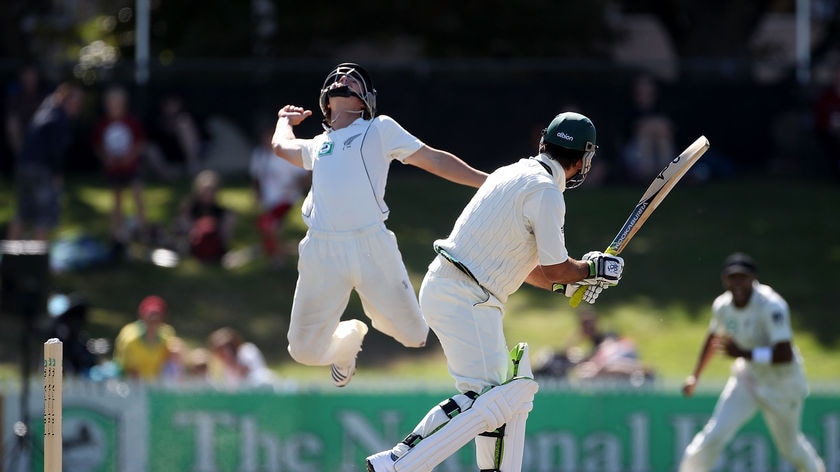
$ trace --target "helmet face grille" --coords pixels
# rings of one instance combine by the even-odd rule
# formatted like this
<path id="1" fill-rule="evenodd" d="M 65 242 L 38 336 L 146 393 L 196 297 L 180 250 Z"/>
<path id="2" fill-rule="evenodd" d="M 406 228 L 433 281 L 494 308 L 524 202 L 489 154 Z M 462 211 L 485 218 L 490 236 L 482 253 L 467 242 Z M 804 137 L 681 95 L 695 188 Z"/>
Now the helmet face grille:
<path id="1" fill-rule="evenodd" d="M 580 186 L 586 178 L 591 168 L 591 165 L 597 146 L 590 142 L 586 142 L 587 149 L 582 158 L 582 166 L 579 172 L 573 176 L 566 180 L 566 189 L 573 189 Z"/>
<path id="2" fill-rule="evenodd" d="M 355 96 L 362 100 L 365 105 L 365 119 L 372 119 L 376 114 L 376 93 L 369 75 L 366 70 L 357 64 L 351 63 L 341 63 L 326 77 L 320 92 L 319 103 L 322 113 L 325 118 L 329 119 L 330 115 L 328 104 L 330 96 Z M 352 91 L 342 90 L 347 88 L 342 86 L 336 87 L 333 85 L 345 78 L 357 82 L 362 92 L 360 95 Z"/>

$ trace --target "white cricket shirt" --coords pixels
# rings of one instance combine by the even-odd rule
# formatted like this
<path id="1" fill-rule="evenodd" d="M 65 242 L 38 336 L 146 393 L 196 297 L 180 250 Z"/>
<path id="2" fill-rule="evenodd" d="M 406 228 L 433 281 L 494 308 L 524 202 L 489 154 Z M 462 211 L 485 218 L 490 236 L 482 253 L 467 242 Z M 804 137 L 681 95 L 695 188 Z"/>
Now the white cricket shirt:
<path id="1" fill-rule="evenodd" d="M 387 219 L 389 210 L 384 199 L 389 165 L 393 159 L 401 162 L 425 144 L 409 133 L 394 120 L 386 115 L 381 115 L 370 120 L 358 119 L 343 129 L 326 131 L 310 140 L 304 140 L 302 151 L 303 168 L 313 170 L 312 186 L 303 204 L 302 211 L 305 222 L 309 228 L 324 231 L 351 231 L 383 222 Z"/>
<path id="2" fill-rule="evenodd" d="M 466 266 L 483 286 L 504 303 L 510 295 L 517 290 L 537 264 L 550 265 L 561 263 L 568 259 L 563 230 L 565 215 L 565 203 L 563 195 L 565 176 L 559 163 L 541 156 L 530 159 L 522 159 L 513 164 L 502 167 L 491 173 L 459 216 L 448 238 L 435 242 Z M 551 175 L 536 159 L 544 162 L 553 170 Z"/>
<path id="3" fill-rule="evenodd" d="M 793 338 L 788 303 L 769 286 L 754 281 L 752 294 L 748 303 L 744 308 L 740 309 L 733 304 L 731 292 L 727 291 L 716 298 L 713 304 L 713 316 L 708 330 L 714 334 L 731 336 L 740 348 L 748 350 L 763 346 L 770 347 L 779 342 L 786 341 L 792 342 Z M 759 364 L 747 361 L 747 367 L 760 379 L 772 381 L 783 371 L 799 371 L 789 373 L 797 376 L 801 374 L 801 357 L 794 346 L 794 360 L 789 364 Z"/>

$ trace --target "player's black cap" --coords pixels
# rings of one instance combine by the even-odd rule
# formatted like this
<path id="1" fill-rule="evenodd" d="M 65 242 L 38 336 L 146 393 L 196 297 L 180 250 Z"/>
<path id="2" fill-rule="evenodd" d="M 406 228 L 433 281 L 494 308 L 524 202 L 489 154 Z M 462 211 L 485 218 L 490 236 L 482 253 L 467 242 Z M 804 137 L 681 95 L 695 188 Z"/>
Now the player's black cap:
<path id="1" fill-rule="evenodd" d="M 757 267 L 753 259 L 749 255 L 738 252 L 730 255 L 725 259 L 722 271 L 724 275 L 728 275 L 738 273 L 751 275 L 755 275 L 757 272 Z"/>

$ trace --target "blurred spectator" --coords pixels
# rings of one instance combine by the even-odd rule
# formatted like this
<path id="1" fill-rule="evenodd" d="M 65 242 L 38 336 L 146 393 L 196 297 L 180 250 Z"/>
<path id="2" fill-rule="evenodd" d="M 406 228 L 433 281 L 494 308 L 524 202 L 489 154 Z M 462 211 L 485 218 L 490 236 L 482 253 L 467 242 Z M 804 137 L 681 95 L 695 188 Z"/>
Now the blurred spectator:
<path id="1" fill-rule="evenodd" d="M 617 339 L 619 335 L 612 331 L 605 331 L 599 327 L 597 314 L 592 308 L 583 308 L 579 314 L 579 329 L 572 341 L 567 344 L 573 348 L 580 349 L 581 342 L 589 344 L 589 349 L 587 353 L 576 357 L 582 360 L 588 360 L 594 357 L 600 347 L 607 341 Z"/>
<path id="2" fill-rule="evenodd" d="M 111 186 L 113 202 L 111 220 L 111 230 L 113 242 L 122 245 L 127 244 L 132 237 L 124 221 L 123 200 L 124 192 L 130 188 L 134 203 L 137 222 L 137 228 L 140 232 L 141 239 L 145 241 L 147 234 L 145 208 L 143 198 L 143 184 L 141 178 L 141 154 L 145 145 L 145 133 L 139 120 L 130 112 L 128 95 L 125 89 L 120 86 L 112 86 L 105 91 L 103 101 L 104 114 L 94 127 L 92 141 L 94 150 L 102 163 L 106 177 Z"/>
<path id="3" fill-rule="evenodd" d="M 607 337 L 595 350 L 589 358 L 575 367 L 572 372 L 573 377 L 582 380 L 593 380 L 615 382 L 629 382 L 636 387 L 653 380 L 654 374 L 652 370 L 640 362 L 636 345 L 634 341 L 627 337 Z"/>
<path id="4" fill-rule="evenodd" d="M 210 380 L 209 367 L 211 356 L 212 356 L 208 349 L 200 347 L 189 350 L 184 358 L 184 373 L 187 380 L 194 382 L 202 382 Z"/>
<path id="5" fill-rule="evenodd" d="M 819 145 L 830 168 L 831 174 L 836 178 L 840 178 L 840 65 L 835 69 L 832 83 L 824 89 L 815 104 L 815 128 Z"/>
<path id="6" fill-rule="evenodd" d="M 535 370 L 535 374 L 553 377 L 567 377 L 573 368 L 579 364 L 592 358 L 600 345 L 608 339 L 617 339 L 617 333 L 602 331 L 598 326 L 596 313 L 592 309 L 582 308 L 579 313 L 578 318 L 579 324 L 578 329 L 570 338 L 565 341 L 560 349 L 547 351 L 541 354 L 541 360 L 534 362 L 538 366 Z"/>
<path id="7" fill-rule="evenodd" d="M 165 383 L 172 385 L 177 385 L 182 383 L 187 380 L 186 363 L 187 348 L 185 343 L 179 336 L 170 336 L 167 340 L 168 355 L 164 363 L 161 373 L 161 380 Z"/>
<path id="8" fill-rule="evenodd" d="M 561 378 L 566 377 L 581 381 L 590 381 L 629 382 L 636 387 L 654 378 L 654 372 L 640 362 L 635 342 L 631 339 L 611 331 L 604 330 L 599 327 L 597 314 L 591 309 L 583 309 L 579 316 L 579 329 L 571 339 L 566 341 L 564 349 L 543 355 L 534 375 Z"/>
<path id="9" fill-rule="evenodd" d="M 26 131 L 36 111 L 48 94 L 42 82 L 40 70 L 35 64 L 25 64 L 19 69 L 17 81 L 9 84 L 6 94 L 5 125 L 6 136 L 13 155 L 17 156 L 21 151 Z"/>
<path id="10" fill-rule="evenodd" d="M 252 180 L 256 200 L 260 211 L 257 221 L 258 229 L 261 235 L 263 252 L 271 259 L 272 265 L 276 267 L 283 265 L 286 254 L 283 238 L 283 222 L 289 210 L 300 199 L 311 184 L 311 172 L 294 165 L 275 155 L 271 143 L 275 127 L 271 126 L 263 130 L 259 138 L 259 143 L 252 152 L 249 170 Z"/>
<path id="11" fill-rule="evenodd" d="M 218 193 L 220 182 L 220 176 L 214 171 L 206 170 L 199 173 L 195 178 L 193 184 L 193 191 L 182 203 L 176 229 L 176 233 L 183 237 L 182 252 L 187 252 L 203 262 L 219 262 L 230 247 L 236 216 L 233 211 L 223 206 L 218 200 Z"/>
<path id="12" fill-rule="evenodd" d="M 100 356 L 108 351 L 107 341 L 98 339 L 91 339 L 85 329 L 87 324 L 89 306 L 86 300 L 78 294 L 55 294 L 50 297 L 48 303 L 48 311 L 52 319 L 52 323 L 47 337 L 61 339 L 63 346 L 64 374 L 74 376 L 87 377 L 91 369 L 100 363 Z"/>
<path id="13" fill-rule="evenodd" d="M 263 354 L 255 344 L 245 341 L 239 332 L 229 327 L 224 327 L 216 330 L 208 337 L 208 344 L 213 357 L 213 362 L 210 368 L 210 375 L 213 380 L 227 387 L 237 387 L 244 386 L 251 387 L 273 385 L 277 379 L 275 375 L 266 365 Z"/>
<path id="14" fill-rule="evenodd" d="M 27 237 L 46 241 L 54 229 L 58 226 L 60 218 L 60 198 L 63 186 L 63 177 L 66 154 L 73 137 L 71 120 L 80 114 L 84 98 L 84 92 L 79 86 L 69 83 L 61 83 L 42 103 L 36 112 L 25 135 L 21 150 L 17 157 L 15 183 L 17 194 L 17 211 L 9 226 L 7 239 L 22 239 L 28 226 L 32 229 L 33 234 Z"/>
<path id="15" fill-rule="evenodd" d="M 164 369 L 171 358 L 171 342 L 174 346 L 175 331 L 170 325 L 165 323 L 167 312 L 167 305 L 164 299 L 155 295 L 151 295 L 144 298 L 138 306 L 138 319 L 128 324 L 121 329 L 116 339 L 114 347 L 114 360 L 120 368 L 124 377 L 148 381 L 158 381 L 163 380 Z"/>
<path id="16" fill-rule="evenodd" d="M 655 79 L 647 75 L 639 75 L 633 85 L 632 97 L 633 101 L 631 114 L 627 122 L 628 129 L 627 134 L 628 138 L 624 148 L 624 163 L 627 169 L 627 175 L 639 182 L 647 183 L 655 176 L 675 157 L 674 144 L 674 127 L 671 119 L 662 107 L 659 97 L 659 90 Z"/>
<path id="17" fill-rule="evenodd" d="M 162 98 L 159 104 L 158 114 L 148 122 L 146 128 L 149 134 L 150 141 L 148 151 L 150 160 L 159 166 L 170 165 L 182 167 L 187 174 L 193 176 L 199 172 L 202 166 L 201 162 L 202 154 L 202 135 L 196 119 L 186 108 L 184 100 L 181 96 L 175 93 L 169 93 Z"/>

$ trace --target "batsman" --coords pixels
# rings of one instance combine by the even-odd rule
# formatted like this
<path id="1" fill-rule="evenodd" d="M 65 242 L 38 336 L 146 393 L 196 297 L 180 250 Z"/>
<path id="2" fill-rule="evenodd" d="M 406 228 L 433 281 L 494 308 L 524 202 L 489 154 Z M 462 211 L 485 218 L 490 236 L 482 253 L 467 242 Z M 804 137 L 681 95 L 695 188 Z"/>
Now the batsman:
<path id="1" fill-rule="evenodd" d="M 457 219 L 449 236 L 434 243 L 436 257 L 429 266 L 420 290 L 420 306 L 426 320 L 441 342 L 458 394 L 433 407 L 408 436 L 393 448 L 369 456 L 366 460 L 368 472 L 429 471 L 470 441 L 475 440 L 478 468 L 484 472 L 519 472 L 522 466 L 526 423 L 538 386 L 531 371 L 527 344 L 521 342 L 509 352 L 503 332 L 504 306 L 508 299 L 524 282 L 571 296 L 579 286 L 586 286 L 584 300 L 593 304 L 603 289 L 618 284 L 625 264 L 622 258 L 595 251 L 587 253 L 580 261 L 569 257 L 564 238 L 565 210 L 564 191 L 579 186 L 587 176 L 596 150 L 596 130 L 589 118 L 577 113 L 565 112 L 556 116 L 542 133 L 537 155 L 500 168 L 490 174 Z"/>

